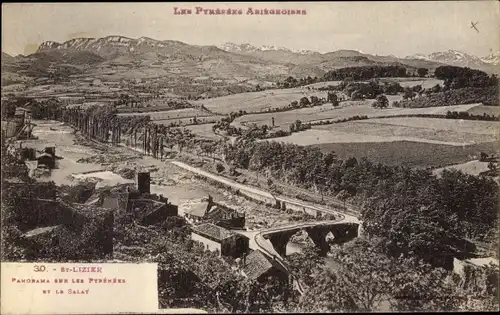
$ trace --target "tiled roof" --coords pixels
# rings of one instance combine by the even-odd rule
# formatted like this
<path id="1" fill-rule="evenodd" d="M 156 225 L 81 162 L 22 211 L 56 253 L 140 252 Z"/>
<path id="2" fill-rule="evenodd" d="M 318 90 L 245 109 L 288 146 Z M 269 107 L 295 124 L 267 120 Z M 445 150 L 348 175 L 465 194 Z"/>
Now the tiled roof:
<path id="1" fill-rule="evenodd" d="M 255 250 L 246 257 L 246 263 L 244 267 L 243 266 L 243 271 L 247 277 L 253 280 L 257 279 L 263 274 L 273 267 L 273 265 L 270 261 L 270 259 L 259 250 Z"/>
<path id="2" fill-rule="evenodd" d="M 235 235 L 234 233 L 229 230 L 226 229 L 216 225 L 210 223 L 206 223 L 192 228 L 193 232 L 199 234 L 203 236 L 207 236 L 216 240 L 220 241 Z"/>
<path id="3" fill-rule="evenodd" d="M 195 199 L 187 201 L 179 205 L 179 212 L 199 217 L 204 217 L 209 204 L 208 200 L 205 198 L 201 198 L 203 199 Z"/>
<path id="4" fill-rule="evenodd" d="M 37 236 L 44 234 L 49 234 L 59 228 L 61 228 L 61 225 L 55 225 L 57 226 L 53 226 L 36 228 L 27 232 L 23 235 L 24 237 L 29 238 Z"/>

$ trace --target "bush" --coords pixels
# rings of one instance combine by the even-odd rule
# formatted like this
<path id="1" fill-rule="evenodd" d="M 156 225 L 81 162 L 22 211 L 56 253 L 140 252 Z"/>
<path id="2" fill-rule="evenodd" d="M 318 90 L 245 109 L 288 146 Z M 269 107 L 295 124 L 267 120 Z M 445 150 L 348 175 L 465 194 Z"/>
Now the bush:
<path id="1" fill-rule="evenodd" d="M 225 168 L 221 163 L 217 163 L 216 166 L 216 170 L 218 173 L 222 173 L 225 169 Z"/>

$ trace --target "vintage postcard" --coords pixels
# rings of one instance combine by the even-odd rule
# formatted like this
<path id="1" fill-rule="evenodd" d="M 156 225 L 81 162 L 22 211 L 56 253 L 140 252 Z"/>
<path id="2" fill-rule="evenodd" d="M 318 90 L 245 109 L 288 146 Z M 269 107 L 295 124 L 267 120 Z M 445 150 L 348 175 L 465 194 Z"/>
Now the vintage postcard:
<path id="1" fill-rule="evenodd" d="M 29 3 L 2 4 L 1 89 L 1 314 L 118 314 L 207 313 L 389 312 L 499 311 L 498 233 L 500 109 L 500 2 L 494 1 L 343 2 Z"/>

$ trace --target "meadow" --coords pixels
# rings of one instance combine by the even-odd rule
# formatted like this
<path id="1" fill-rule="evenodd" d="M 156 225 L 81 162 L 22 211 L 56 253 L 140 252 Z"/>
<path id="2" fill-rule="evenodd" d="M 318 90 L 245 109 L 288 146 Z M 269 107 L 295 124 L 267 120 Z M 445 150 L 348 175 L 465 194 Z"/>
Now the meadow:
<path id="1" fill-rule="evenodd" d="M 129 113 L 119 113 L 118 116 L 145 116 L 149 115 L 153 121 L 159 120 L 176 119 L 185 118 L 202 117 L 213 116 L 204 111 L 198 109 L 192 108 L 185 108 L 181 109 L 161 111 L 153 111 Z"/>
<path id="2" fill-rule="evenodd" d="M 492 153 L 498 151 L 498 144 L 495 142 L 489 142 L 464 146 L 456 146 L 437 144 L 419 142 L 397 141 L 398 142 L 331 143 L 316 144 L 309 146 L 313 148 L 317 147 L 325 153 L 333 151 L 339 158 L 344 159 L 355 156 L 358 160 L 362 157 L 367 157 L 370 161 L 390 165 L 403 165 L 409 167 L 423 168 L 434 167 L 442 167 L 448 165 L 458 164 L 477 159 L 480 152 Z"/>
<path id="3" fill-rule="evenodd" d="M 444 115 L 448 111 L 467 111 L 482 104 L 473 104 L 424 108 L 398 108 L 376 109 L 371 106 L 374 100 L 367 100 L 363 101 L 349 101 L 341 102 L 337 108 L 333 107 L 330 103 L 315 107 L 298 109 L 284 112 L 255 114 L 245 115 L 236 119 L 235 122 L 244 125 L 254 124 L 261 125 L 271 125 L 273 116 L 275 119 L 275 125 L 284 129 L 288 129 L 289 125 L 298 120 L 305 122 L 312 122 L 324 120 L 333 120 L 351 117 L 358 115 L 365 115 L 371 118 L 386 116 L 408 115 L 419 114 L 440 114 Z"/>
<path id="4" fill-rule="evenodd" d="M 190 125 L 194 123 L 193 118 L 189 118 L 185 117 L 187 118 L 179 118 L 169 119 L 159 120 L 155 120 L 155 123 L 161 124 L 166 126 L 170 126 L 172 123 L 179 126 Z M 201 125 L 208 124 L 212 124 L 219 120 L 221 116 L 197 116 L 196 119 L 197 123 Z M 211 129 L 210 132 L 212 132 Z"/>
<path id="5" fill-rule="evenodd" d="M 311 129 L 293 134 L 286 137 L 275 138 L 274 141 L 281 141 L 301 145 L 305 145 L 325 143 L 374 142 L 387 142 L 408 141 L 460 146 L 485 142 L 494 141 L 498 139 L 496 132 L 500 126 L 500 122 L 486 121 L 475 121 L 428 118 L 392 118 L 361 120 L 327 125 L 315 126 Z"/>
<path id="6" fill-rule="evenodd" d="M 219 97 L 194 101 L 191 103 L 198 105 L 203 105 L 212 112 L 222 114 L 228 114 L 232 112 L 236 112 L 243 110 L 249 113 L 261 112 L 268 109 L 281 108 L 288 106 L 291 102 L 296 101 L 298 102 L 302 97 L 307 97 L 316 96 L 320 98 L 326 98 L 327 92 L 308 90 L 302 86 L 301 88 L 281 89 L 276 89 L 254 92 L 242 93 Z"/>

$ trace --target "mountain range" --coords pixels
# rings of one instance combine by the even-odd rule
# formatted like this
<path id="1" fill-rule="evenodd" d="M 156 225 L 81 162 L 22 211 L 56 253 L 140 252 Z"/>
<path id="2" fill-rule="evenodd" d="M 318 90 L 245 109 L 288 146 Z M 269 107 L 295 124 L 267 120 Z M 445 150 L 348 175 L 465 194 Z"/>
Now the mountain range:
<path id="1" fill-rule="evenodd" d="M 173 40 L 157 40 L 146 37 L 135 39 L 122 36 L 109 36 L 101 38 L 77 38 L 61 43 L 50 41 L 42 43 L 33 55 L 12 57 L 2 52 L 2 72 L 31 77 L 47 77 L 54 73 L 69 75 L 86 75 L 99 78 L 125 79 L 150 78 L 173 78 L 184 77 L 190 79 L 203 76 L 226 79 L 242 78 L 248 80 L 256 79 L 274 81 L 291 75 L 297 77 L 322 76 L 328 71 L 336 68 L 369 65 L 396 65 L 403 66 L 411 70 L 421 67 L 432 69 L 445 64 L 470 67 L 489 72 L 498 72 L 500 58 L 498 53 L 487 57 L 481 58 L 453 50 L 425 55 L 420 54 L 401 58 L 392 55 L 388 56 L 371 55 L 354 50 L 341 50 L 325 53 L 308 50 L 294 50 L 283 47 L 271 46 L 256 47 L 250 44 L 241 44 L 227 43 L 218 47 L 193 45 Z"/>
<path id="2" fill-rule="evenodd" d="M 333 55 L 365 56 L 369 59 L 381 61 L 395 61 L 399 59 L 405 59 L 399 62 L 404 64 L 411 60 L 421 60 L 438 63 L 478 69 L 487 71 L 491 71 L 491 66 L 500 66 L 500 51 L 494 52 L 487 56 L 482 58 L 469 54 L 455 50 L 450 50 L 442 52 L 435 52 L 428 55 L 421 54 L 417 54 L 400 58 L 393 55 L 385 56 L 369 55 L 357 50 L 342 50 L 331 53 L 324 54 L 309 50 L 294 50 L 283 47 L 269 46 L 263 46 L 257 47 L 250 44 L 236 44 L 229 42 L 217 47 L 226 51 L 235 53 L 253 55 L 266 59 L 274 60 L 277 56 L 284 57 L 286 61 L 295 56 L 295 62 L 307 59 L 317 61 L 316 59 L 326 58 Z"/>

